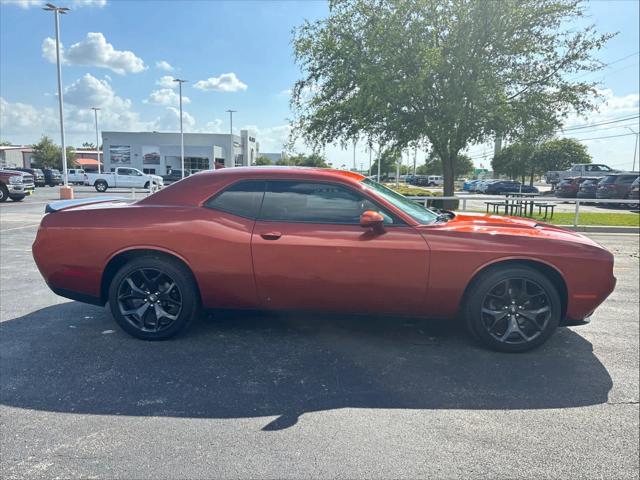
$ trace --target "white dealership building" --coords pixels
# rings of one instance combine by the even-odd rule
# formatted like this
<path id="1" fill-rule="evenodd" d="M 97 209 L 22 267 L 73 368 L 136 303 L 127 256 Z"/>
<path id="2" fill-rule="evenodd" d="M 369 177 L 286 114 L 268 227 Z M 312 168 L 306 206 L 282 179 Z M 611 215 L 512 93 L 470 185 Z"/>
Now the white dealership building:
<path id="1" fill-rule="evenodd" d="M 164 175 L 181 168 L 181 144 L 180 133 L 140 132 L 127 132 L 103 131 L 102 136 L 104 171 L 112 171 L 117 167 L 123 166 L 136 168 L 146 173 Z M 205 133 L 184 133 L 185 170 L 189 172 L 225 167 L 253 165 L 258 155 L 259 145 L 248 130 L 241 130 L 240 135 Z"/>

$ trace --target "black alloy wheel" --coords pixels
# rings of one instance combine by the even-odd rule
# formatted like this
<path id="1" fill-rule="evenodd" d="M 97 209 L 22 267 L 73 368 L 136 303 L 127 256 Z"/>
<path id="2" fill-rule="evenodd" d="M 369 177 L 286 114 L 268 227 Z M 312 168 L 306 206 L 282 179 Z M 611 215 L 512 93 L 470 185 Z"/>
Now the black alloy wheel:
<path id="1" fill-rule="evenodd" d="M 523 266 L 494 268 L 482 275 L 471 285 L 465 306 L 465 314 L 469 331 L 487 346 L 496 350 L 508 352 L 523 352 L 539 346 L 547 340 L 558 326 L 561 314 L 561 302 L 557 289 L 549 279 L 537 270 Z"/>
<path id="2" fill-rule="evenodd" d="M 182 263 L 172 259 L 159 256 L 145 256 L 134 259 L 122 267 L 113 278 L 109 291 L 109 301 L 112 314 L 119 325 L 128 333 L 135 337 L 147 340 L 162 340 L 172 337 L 187 327 L 194 317 L 198 309 L 198 298 L 197 287 L 190 272 Z"/>

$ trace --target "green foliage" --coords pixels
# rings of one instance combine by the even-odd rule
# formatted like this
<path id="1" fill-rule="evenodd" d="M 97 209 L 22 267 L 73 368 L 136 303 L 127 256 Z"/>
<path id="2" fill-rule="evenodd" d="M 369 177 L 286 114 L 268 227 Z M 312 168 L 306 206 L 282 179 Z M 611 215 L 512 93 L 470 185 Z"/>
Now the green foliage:
<path id="1" fill-rule="evenodd" d="M 382 151 L 372 164 L 371 173 L 373 175 L 377 175 L 378 171 L 378 164 L 380 161 L 380 175 L 383 180 L 390 177 L 395 177 L 397 169 L 397 164 L 401 157 L 398 151 L 394 149 L 387 149 Z"/>
<path id="2" fill-rule="evenodd" d="M 263 156 L 258 156 L 260 157 L 257 157 L 254 164 L 258 166 L 263 166 L 272 165 L 272 161 L 267 157 Z"/>
<path id="3" fill-rule="evenodd" d="M 0 146 L 9 146 L 14 145 L 9 141 L 4 140 L 0 141 Z"/>
<path id="4" fill-rule="evenodd" d="M 441 159 L 437 155 L 432 152 L 432 154 L 427 159 L 425 164 L 421 165 L 416 168 L 416 173 L 420 175 L 443 175 L 443 167 Z M 454 164 L 454 169 L 456 176 L 463 177 L 468 175 L 473 172 L 474 168 L 473 160 L 465 154 L 458 154 Z"/>
<path id="5" fill-rule="evenodd" d="M 45 135 L 41 137 L 40 141 L 32 146 L 34 150 L 34 166 L 38 168 L 43 168 L 47 167 L 51 168 L 62 169 L 62 160 L 61 147 L 53 143 L 52 139 Z M 75 152 L 73 147 L 67 147 L 66 152 L 68 167 L 72 167 L 75 163 Z"/>
<path id="6" fill-rule="evenodd" d="M 94 144 L 91 142 L 83 142 L 82 144 L 82 148 L 84 149 L 91 150 L 95 150 L 96 148 L 95 144 Z"/>
<path id="7" fill-rule="evenodd" d="M 570 112 L 582 113 L 593 108 L 598 95 L 594 84 L 580 80 L 579 72 L 599 70 L 603 65 L 593 57 L 612 35 L 597 35 L 593 26 L 577 28 L 578 21 L 585 15 L 581 0 L 552 0 L 525 2 L 518 0 L 331 0 L 329 18 L 305 23 L 295 31 L 293 42 L 295 57 L 302 70 L 302 77 L 293 88 L 292 105 L 295 114 L 293 133 L 311 144 L 319 145 L 365 137 L 380 144 L 400 149 L 428 141 L 442 161 L 446 195 L 452 194 L 457 154 L 470 144 L 482 142 L 497 135 L 512 139 L 520 135 L 532 124 L 547 130 L 557 128 Z"/>
<path id="8" fill-rule="evenodd" d="M 276 162 L 277 166 L 278 165 L 300 166 L 305 167 L 329 168 L 325 160 L 320 154 L 314 153 L 307 155 L 299 153 L 300 154 L 294 154 Z"/>
<path id="9" fill-rule="evenodd" d="M 561 139 L 553 139 L 538 145 L 534 145 L 522 143 L 515 143 L 502 149 L 492 160 L 492 167 L 495 173 L 506 175 L 513 179 L 523 179 L 529 175 L 531 184 L 535 175 L 541 175 L 550 170 L 566 170 L 574 163 L 591 163 L 592 159 L 584 145 L 573 139 L 563 138 Z"/>
<path id="10" fill-rule="evenodd" d="M 551 140 L 539 146 L 536 150 L 533 156 L 533 160 L 537 167 L 539 172 L 543 173 L 550 170 L 565 170 L 569 168 L 574 164 L 588 163 L 592 163 L 592 159 L 587 150 L 585 145 L 574 139 L 566 138 Z"/>

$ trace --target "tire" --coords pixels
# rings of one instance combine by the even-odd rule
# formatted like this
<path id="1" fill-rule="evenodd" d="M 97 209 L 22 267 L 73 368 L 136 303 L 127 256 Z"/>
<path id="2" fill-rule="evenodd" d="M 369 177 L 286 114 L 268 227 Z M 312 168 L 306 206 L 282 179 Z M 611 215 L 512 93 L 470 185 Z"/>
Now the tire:
<path id="1" fill-rule="evenodd" d="M 106 181 L 102 180 L 99 180 L 94 183 L 94 187 L 96 190 L 97 191 L 101 193 L 106 192 L 108 188 L 108 185 Z"/>
<path id="2" fill-rule="evenodd" d="M 554 332 L 559 324 L 562 309 L 560 296 L 556 288 L 548 278 L 536 270 L 525 266 L 513 266 L 509 267 L 495 267 L 481 273 L 469 286 L 463 309 L 468 332 L 485 346 L 496 351 L 515 353 L 528 351 L 542 345 Z"/>
<path id="3" fill-rule="evenodd" d="M 150 187 L 150 183 L 148 182 L 146 182 L 143 187 L 145 189 L 149 189 Z"/>
<path id="4" fill-rule="evenodd" d="M 2 203 L 6 201 L 9 197 L 8 189 L 7 189 L 5 185 L 1 184 L 0 185 L 0 203 Z"/>
<path id="5" fill-rule="evenodd" d="M 133 259 L 122 267 L 114 276 L 109 287 L 109 304 L 113 317 L 123 330 L 134 337 L 145 340 L 166 340 L 184 331 L 193 320 L 198 311 L 199 301 L 197 286 L 190 271 L 178 261 L 158 256 L 149 255 Z"/>
<path id="6" fill-rule="evenodd" d="M 26 195 L 14 195 L 9 197 L 12 201 L 16 202 L 20 202 L 24 200 L 25 196 Z"/>

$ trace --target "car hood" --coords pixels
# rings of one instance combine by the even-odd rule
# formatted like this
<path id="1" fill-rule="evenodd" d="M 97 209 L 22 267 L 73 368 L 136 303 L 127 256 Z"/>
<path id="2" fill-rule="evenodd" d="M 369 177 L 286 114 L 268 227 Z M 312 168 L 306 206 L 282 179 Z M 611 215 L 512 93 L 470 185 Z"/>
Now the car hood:
<path id="1" fill-rule="evenodd" d="M 450 231 L 464 233 L 509 236 L 546 238 L 595 246 L 601 246 L 585 236 L 571 230 L 556 226 L 547 224 L 531 219 L 486 214 L 460 213 L 446 223 L 422 226 L 421 229 L 436 229 L 440 231 Z"/>

